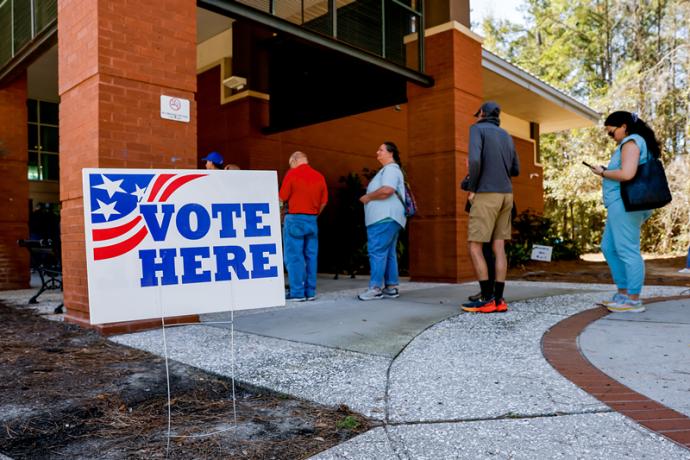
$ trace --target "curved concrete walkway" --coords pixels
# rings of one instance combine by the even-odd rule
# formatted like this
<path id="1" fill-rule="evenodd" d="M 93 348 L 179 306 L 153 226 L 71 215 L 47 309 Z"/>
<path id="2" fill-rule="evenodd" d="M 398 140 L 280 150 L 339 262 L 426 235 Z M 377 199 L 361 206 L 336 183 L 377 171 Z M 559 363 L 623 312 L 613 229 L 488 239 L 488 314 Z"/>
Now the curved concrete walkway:
<path id="1" fill-rule="evenodd" d="M 580 337 L 580 347 L 585 357 L 595 366 L 616 380 L 636 391 L 685 415 L 690 418 L 690 298 L 648 304 L 646 312 L 637 314 L 613 313 L 595 322 L 586 328 Z"/>
<path id="2" fill-rule="evenodd" d="M 459 313 L 457 303 L 475 290 L 474 285 L 434 285 L 409 283 L 402 286 L 400 299 L 365 302 L 354 301 L 354 281 L 348 279 L 345 290 L 320 285 L 320 300 L 279 309 L 235 313 L 234 334 L 223 323 L 181 327 L 167 330 L 168 355 L 173 359 L 249 383 L 328 405 L 344 404 L 381 422 L 379 427 L 319 455 L 316 459 L 467 458 L 690 458 L 690 451 L 628 420 L 566 379 L 550 366 L 542 355 L 541 340 L 545 332 L 565 318 L 588 309 L 610 292 L 610 286 L 545 283 L 509 282 L 507 289 L 511 310 L 504 314 L 480 315 Z M 117 342 L 164 355 L 161 330 L 114 337 Z M 677 295 L 682 287 L 645 288 L 644 296 Z M 210 315 L 204 319 L 210 322 L 228 320 L 227 315 Z M 234 368 L 231 343 L 234 347 Z"/>

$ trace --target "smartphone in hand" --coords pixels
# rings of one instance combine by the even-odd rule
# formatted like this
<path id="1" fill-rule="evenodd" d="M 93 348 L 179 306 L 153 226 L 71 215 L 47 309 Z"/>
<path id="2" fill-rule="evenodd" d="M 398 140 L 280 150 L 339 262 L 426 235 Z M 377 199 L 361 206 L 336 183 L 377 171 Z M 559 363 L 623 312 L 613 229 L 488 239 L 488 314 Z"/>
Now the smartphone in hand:
<path id="1" fill-rule="evenodd" d="M 582 164 L 590 168 L 590 169 L 594 169 L 594 167 L 588 163 L 584 161 L 582 161 Z"/>

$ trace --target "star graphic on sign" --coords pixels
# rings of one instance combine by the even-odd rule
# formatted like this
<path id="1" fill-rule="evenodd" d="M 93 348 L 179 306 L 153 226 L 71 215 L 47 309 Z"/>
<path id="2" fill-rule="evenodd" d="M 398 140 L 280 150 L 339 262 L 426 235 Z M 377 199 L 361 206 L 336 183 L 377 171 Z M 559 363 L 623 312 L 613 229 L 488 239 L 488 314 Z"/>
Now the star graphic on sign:
<path id="1" fill-rule="evenodd" d="M 115 193 L 119 192 L 126 193 L 120 186 L 122 184 L 123 180 L 112 181 L 104 175 L 100 175 L 103 179 L 103 184 L 98 185 L 93 187 L 93 188 L 106 190 L 111 199 Z"/>
<path id="2" fill-rule="evenodd" d="M 114 202 L 109 204 L 104 203 L 100 200 L 95 200 L 98 202 L 99 208 L 91 212 L 94 214 L 99 214 L 104 216 L 106 221 L 108 221 L 110 216 L 114 214 L 120 214 L 120 212 L 114 209 L 117 203 L 118 202 Z"/>
<path id="3" fill-rule="evenodd" d="M 143 199 L 145 192 L 146 188 L 141 188 L 137 185 L 139 184 L 135 184 L 135 191 L 129 193 L 137 197 L 138 200 L 136 201 L 140 201 Z"/>

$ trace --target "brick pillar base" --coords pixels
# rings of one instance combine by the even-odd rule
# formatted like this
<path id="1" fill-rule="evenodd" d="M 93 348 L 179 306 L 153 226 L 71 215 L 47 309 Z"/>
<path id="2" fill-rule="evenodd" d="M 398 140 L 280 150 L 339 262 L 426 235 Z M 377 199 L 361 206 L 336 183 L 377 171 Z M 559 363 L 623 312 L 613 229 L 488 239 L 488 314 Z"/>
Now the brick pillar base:
<path id="1" fill-rule="evenodd" d="M 18 247 L 17 240 L 28 238 L 29 190 L 27 174 L 28 153 L 27 132 L 27 87 L 25 74 L 0 90 L 0 178 L 0 199 L 2 211 L 0 215 L 0 290 L 29 288 L 29 256 L 25 248 Z"/>
<path id="2" fill-rule="evenodd" d="M 134 4 L 127 0 L 96 2 L 89 0 L 61 0 L 58 4 L 58 37 L 60 113 L 60 194 L 62 205 L 63 282 L 67 321 L 87 325 L 89 316 L 89 305 L 85 253 L 81 169 L 88 167 L 117 168 L 193 168 L 197 167 L 196 144 L 196 2 L 192 0 L 141 1 Z M 172 96 L 190 100 L 191 122 L 185 123 L 162 119 L 160 115 L 160 95 Z M 121 332 L 155 326 L 161 322 L 155 321 L 99 326 L 102 332 Z"/>

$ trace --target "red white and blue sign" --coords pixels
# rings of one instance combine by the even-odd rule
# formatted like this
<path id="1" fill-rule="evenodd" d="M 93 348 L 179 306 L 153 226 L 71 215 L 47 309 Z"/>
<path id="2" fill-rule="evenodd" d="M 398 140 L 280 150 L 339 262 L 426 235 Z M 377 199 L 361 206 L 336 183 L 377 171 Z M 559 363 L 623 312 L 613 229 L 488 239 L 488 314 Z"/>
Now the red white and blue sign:
<path id="1" fill-rule="evenodd" d="M 285 305 L 277 177 L 276 171 L 140 170 L 129 169 L 83 169 L 83 183 L 86 251 L 91 324 L 95 324 Z"/>

